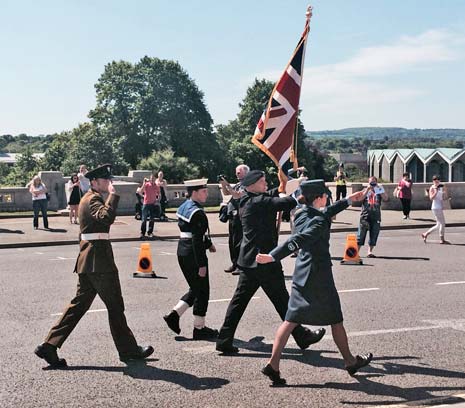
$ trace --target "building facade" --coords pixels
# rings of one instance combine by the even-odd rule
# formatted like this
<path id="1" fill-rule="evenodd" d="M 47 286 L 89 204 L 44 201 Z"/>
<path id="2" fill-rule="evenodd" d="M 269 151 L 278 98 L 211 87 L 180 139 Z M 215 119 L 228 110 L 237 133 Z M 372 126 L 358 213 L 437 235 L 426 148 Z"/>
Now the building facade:
<path id="1" fill-rule="evenodd" d="M 388 182 L 396 182 L 402 178 L 403 173 L 408 172 L 414 182 L 421 183 L 426 183 L 431 181 L 433 175 L 438 175 L 442 181 L 449 182 L 461 182 L 465 181 L 465 149 L 446 148 L 426 149 L 398 149 L 368 150 L 367 155 L 367 163 L 370 176 L 374 176 Z"/>

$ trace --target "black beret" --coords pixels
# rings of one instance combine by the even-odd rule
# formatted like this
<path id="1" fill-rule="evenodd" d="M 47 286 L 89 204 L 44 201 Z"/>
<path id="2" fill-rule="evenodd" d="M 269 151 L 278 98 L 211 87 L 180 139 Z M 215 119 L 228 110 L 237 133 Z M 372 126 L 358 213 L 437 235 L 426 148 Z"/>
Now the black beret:
<path id="1" fill-rule="evenodd" d="M 84 176 L 90 180 L 101 178 L 102 179 L 112 179 L 113 175 L 112 174 L 111 175 L 112 165 L 108 164 L 106 164 L 87 172 Z"/>
<path id="2" fill-rule="evenodd" d="M 313 195 L 321 195 L 325 193 L 329 195 L 330 194 L 331 194 L 328 188 L 327 188 L 323 179 L 317 179 L 315 180 L 308 180 L 304 181 L 300 184 L 300 188 L 304 196 Z"/>
<path id="3" fill-rule="evenodd" d="M 261 178 L 265 176 L 265 172 L 258 170 L 252 170 L 247 173 L 247 174 L 243 179 L 241 183 L 242 186 L 246 187 L 251 185 L 255 183 Z"/>

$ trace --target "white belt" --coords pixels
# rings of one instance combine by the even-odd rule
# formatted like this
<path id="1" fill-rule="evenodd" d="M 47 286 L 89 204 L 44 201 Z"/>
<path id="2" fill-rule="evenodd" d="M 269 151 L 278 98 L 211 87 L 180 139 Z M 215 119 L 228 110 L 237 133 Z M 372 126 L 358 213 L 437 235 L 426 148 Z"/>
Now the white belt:
<path id="1" fill-rule="evenodd" d="M 192 233 L 190 232 L 182 232 L 181 230 L 180 234 L 180 238 L 192 238 Z"/>
<path id="2" fill-rule="evenodd" d="M 94 240 L 110 240 L 109 233 L 87 233 L 85 234 L 81 234 L 81 240 L 89 241 Z"/>

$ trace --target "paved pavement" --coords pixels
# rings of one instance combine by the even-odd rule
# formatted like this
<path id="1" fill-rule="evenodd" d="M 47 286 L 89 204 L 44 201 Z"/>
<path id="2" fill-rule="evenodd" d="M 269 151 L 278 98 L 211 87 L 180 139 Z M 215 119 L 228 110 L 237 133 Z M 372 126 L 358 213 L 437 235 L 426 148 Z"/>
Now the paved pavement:
<path id="1" fill-rule="evenodd" d="M 0 248 L 28 247 L 50 245 L 61 245 L 74 244 L 78 242 L 79 225 L 70 224 L 67 216 L 49 217 L 49 225 L 51 230 L 47 231 L 42 228 L 34 231 L 31 218 L 0 218 Z M 391 229 L 416 228 L 425 229 L 435 224 L 431 211 L 412 211 L 410 220 L 403 220 L 401 211 L 383 210 L 382 215 L 382 229 Z M 139 240 L 140 222 L 132 216 L 119 216 L 111 229 L 111 238 L 113 242 Z M 333 224 L 332 230 L 336 232 L 348 232 L 357 230 L 360 208 L 350 208 L 338 215 L 336 220 Z M 155 239 L 176 239 L 179 235 L 175 214 L 170 213 L 168 222 L 157 222 L 155 229 Z M 465 226 L 465 209 L 455 209 L 445 211 L 446 222 L 448 226 Z M 220 222 L 216 213 L 209 213 L 210 232 L 214 236 L 228 236 L 228 225 Z M 281 228 L 282 233 L 290 233 L 289 223 L 284 222 Z M 42 226 L 42 220 L 39 218 L 39 225 Z"/>

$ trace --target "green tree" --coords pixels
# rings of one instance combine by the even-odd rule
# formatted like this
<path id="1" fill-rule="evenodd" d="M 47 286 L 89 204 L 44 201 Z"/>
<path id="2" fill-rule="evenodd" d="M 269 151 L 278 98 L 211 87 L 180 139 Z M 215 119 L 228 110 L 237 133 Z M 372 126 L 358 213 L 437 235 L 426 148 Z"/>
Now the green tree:
<path id="1" fill-rule="evenodd" d="M 66 154 L 60 168 L 64 174 L 70 174 L 78 171 L 79 165 L 84 164 L 90 169 L 106 163 L 113 164 L 115 174 L 120 174 L 127 171 L 127 166 L 118 147 L 107 133 L 103 129 L 99 129 L 91 123 L 83 123 L 69 133 L 69 139 L 66 147 Z"/>
<path id="2" fill-rule="evenodd" d="M 49 144 L 41 161 L 41 169 L 48 171 L 61 171 L 63 163 L 68 153 L 71 142 L 71 132 L 63 132 L 56 135 L 53 139 Z"/>
<path id="3" fill-rule="evenodd" d="M 98 128 L 108 133 L 120 147 L 125 159 L 133 169 L 141 159 L 149 156 L 152 152 L 171 148 L 177 157 L 189 157 L 189 161 L 199 166 L 202 171 L 210 175 L 217 170 L 217 161 L 220 151 L 213 133 L 211 117 L 204 103 L 203 94 L 186 72 L 177 62 L 145 57 L 135 64 L 123 61 L 107 64 L 103 73 L 95 86 L 97 93 L 97 106 L 89 115 Z"/>
<path id="4" fill-rule="evenodd" d="M 166 150 L 155 152 L 149 157 L 140 161 L 138 168 L 142 170 L 149 170 L 153 172 L 163 171 L 165 179 L 170 183 L 181 183 L 185 180 L 200 177 L 200 169 L 195 165 L 189 162 L 189 160 L 185 157 L 177 157 L 171 149 L 166 149 Z"/>
<path id="5" fill-rule="evenodd" d="M 9 185 L 16 186 L 26 185 L 32 178 L 40 170 L 39 165 L 39 161 L 33 156 L 30 148 L 27 148 L 25 152 L 19 155 L 16 162 L 6 178 L 5 179 L 5 184 Z"/>

